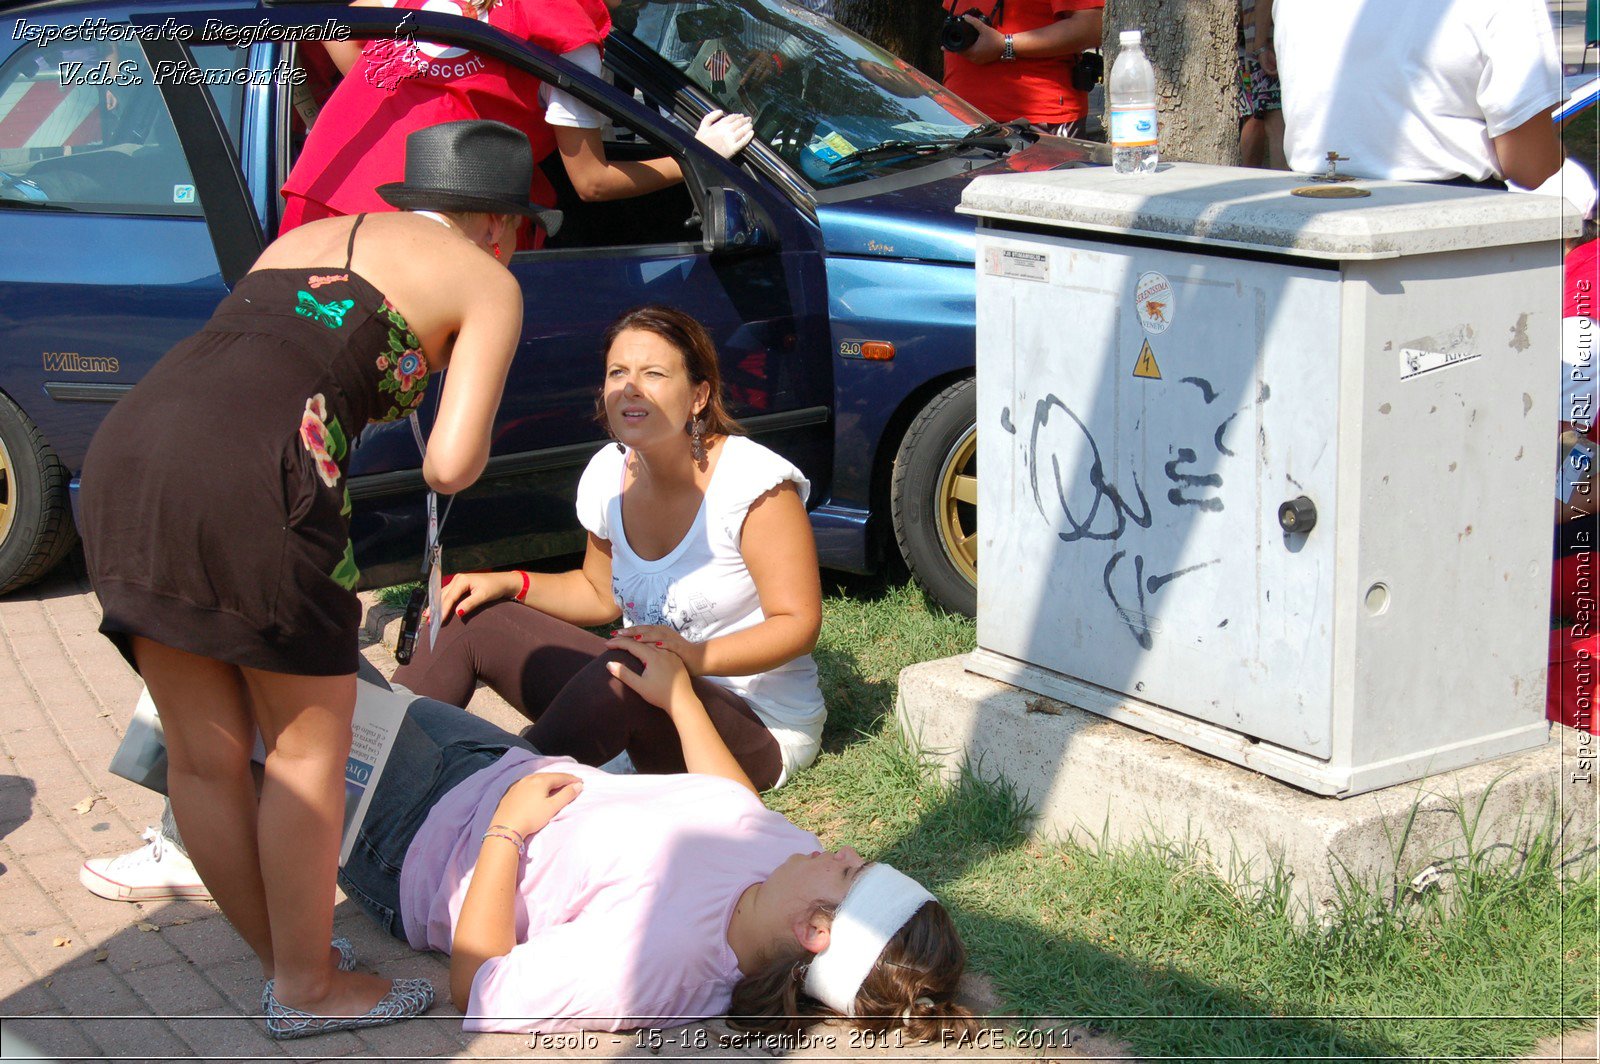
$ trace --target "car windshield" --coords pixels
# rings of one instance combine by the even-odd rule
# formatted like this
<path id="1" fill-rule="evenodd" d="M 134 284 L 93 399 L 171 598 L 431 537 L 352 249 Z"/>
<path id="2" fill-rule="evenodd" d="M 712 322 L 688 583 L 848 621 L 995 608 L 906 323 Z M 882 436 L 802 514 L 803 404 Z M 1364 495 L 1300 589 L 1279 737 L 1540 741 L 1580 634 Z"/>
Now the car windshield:
<path id="1" fill-rule="evenodd" d="M 834 0 L 616 0 L 613 22 L 671 63 L 726 110 L 748 113 L 754 118 L 756 136 L 815 187 L 830 188 L 920 164 L 935 149 L 926 142 L 959 138 L 988 123 L 988 118 L 907 63 L 823 17 Z M 885 144 L 925 145 L 924 150 L 877 150 Z"/>

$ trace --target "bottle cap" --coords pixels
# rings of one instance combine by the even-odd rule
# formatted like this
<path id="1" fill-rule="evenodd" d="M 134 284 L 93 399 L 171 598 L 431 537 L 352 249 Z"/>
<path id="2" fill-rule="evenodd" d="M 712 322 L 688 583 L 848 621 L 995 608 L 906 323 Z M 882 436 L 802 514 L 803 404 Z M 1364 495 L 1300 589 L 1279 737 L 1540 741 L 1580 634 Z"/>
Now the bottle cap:
<path id="1" fill-rule="evenodd" d="M 1120 31 L 1119 39 L 1119 43 L 1124 46 L 1136 44 L 1142 44 L 1142 31 L 1137 29 Z"/>

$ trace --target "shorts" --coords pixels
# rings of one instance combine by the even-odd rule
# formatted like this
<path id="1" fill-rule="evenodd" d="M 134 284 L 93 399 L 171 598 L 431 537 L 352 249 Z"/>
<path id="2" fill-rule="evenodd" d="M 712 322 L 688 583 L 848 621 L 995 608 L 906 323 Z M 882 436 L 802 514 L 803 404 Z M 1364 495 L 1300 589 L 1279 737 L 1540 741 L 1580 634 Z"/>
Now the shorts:
<path id="1" fill-rule="evenodd" d="M 1241 48 L 1238 54 L 1239 59 L 1238 112 L 1241 119 L 1264 116 L 1265 112 L 1282 109 L 1280 82 L 1277 77 L 1266 73 L 1255 56 Z"/>

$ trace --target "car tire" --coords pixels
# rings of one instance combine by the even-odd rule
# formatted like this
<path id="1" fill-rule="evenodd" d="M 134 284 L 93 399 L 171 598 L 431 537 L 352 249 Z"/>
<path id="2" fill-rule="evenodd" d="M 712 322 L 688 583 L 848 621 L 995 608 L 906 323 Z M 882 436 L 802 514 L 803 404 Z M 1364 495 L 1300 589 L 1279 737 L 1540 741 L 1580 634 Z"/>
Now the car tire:
<path id="1" fill-rule="evenodd" d="M 78 542 L 70 509 L 68 470 L 62 465 L 29 418 L 6 396 L 0 393 L 0 594 L 8 593 L 37 580 L 56 566 Z"/>
<path id="2" fill-rule="evenodd" d="M 933 599 L 949 610 L 973 617 L 976 606 L 976 383 L 969 378 L 945 388 L 916 415 L 903 438 L 895 460 L 890 490 L 891 512 L 897 543 L 908 566 Z"/>

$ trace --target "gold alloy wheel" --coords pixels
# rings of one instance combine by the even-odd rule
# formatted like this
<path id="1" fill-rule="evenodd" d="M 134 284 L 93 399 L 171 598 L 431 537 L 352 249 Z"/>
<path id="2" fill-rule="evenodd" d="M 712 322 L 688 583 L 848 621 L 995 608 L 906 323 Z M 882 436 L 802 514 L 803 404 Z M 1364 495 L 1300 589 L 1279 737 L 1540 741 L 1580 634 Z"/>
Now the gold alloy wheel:
<path id="1" fill-rule="evenodd" d="M 957 440 L 943 462 L 935 505 L 938 518 L 940 543 L 949 559 L 968 581 L 976 584 L 977 548 L 977 514 L 978 488 L 976 458 L 976 427 L 973 426 Z"/>
<path id="2" fill-rule="evenodd" d="M 3 440 L 0 440 L 0 543 L 4 543 L 10 532 L 15 519 L 16 497 L 16 483 L 12 457 Z"/>

